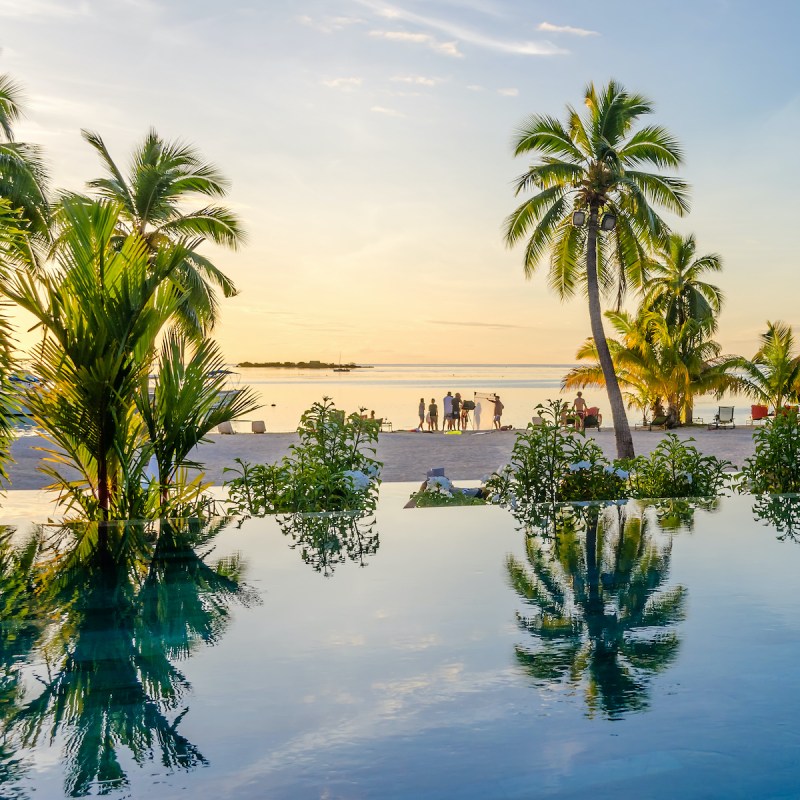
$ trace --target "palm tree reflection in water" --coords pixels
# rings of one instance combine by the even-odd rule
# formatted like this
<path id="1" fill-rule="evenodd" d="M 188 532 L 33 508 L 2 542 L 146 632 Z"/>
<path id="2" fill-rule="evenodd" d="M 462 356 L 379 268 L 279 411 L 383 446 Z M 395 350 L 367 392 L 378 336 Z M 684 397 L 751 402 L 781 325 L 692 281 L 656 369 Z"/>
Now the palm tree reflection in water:
<path id="1" fill-rule="evenodd" d="M 525 613 L 517 613 L 518 625 L 535 637 L 536 645 L 515 646 L 517 662 L 541 687 L 552 687 L 559 684 L 583 689 L 589 717 L 601 713 L 610 719 L 619 719 L 627 713 L 647 709 L 650 679 L 675 661 L 680 643 L 673 626 L 683 618 L 686 592 L 682 586 L 666 587 L 671 557 L 671 540 L 667 535 L 651 531 L 654 522 L 640 505 L 571 507 L 560 512 L 550 528 L 526 537 L 527 564 L 510 555 L 506 562 L 511 585 L 531 608 Z"/>
<path id="2" fill-rule="evenodd" d="M 51 539 L 39 579 L 40 613 L 54 622 L 43 630 L 39 644 L 47 673 L 35 675 L 44 689 L 35 697 L 19 696 L 14 712 L 6 716 L 6 734 L 11 743 L 28 748 L 64 737 L 65 791 L 70 796 L 109 792 L 129 785 L 118 751 L 126 747 L 136 764 L 158 760 L 166 770 L 189 769 L 208 763 L 198 748 L 179 733 L 180 722 L 189 710 L 186 701 L 191 685 L 173 662 L 189 657 L 200 644 L 214 644 L 228 626 L 232 602 L 247 606 L 260 602 L 259 596 L 242 582 L 243 563 L 238 556 L 219 560 L 212 566 L 207 563 L 213 539 L 225 525 L 207 526 L 161 522 L 157 533 L 149 526 L 132 523 L 102 523 L 62 529 Z"/>

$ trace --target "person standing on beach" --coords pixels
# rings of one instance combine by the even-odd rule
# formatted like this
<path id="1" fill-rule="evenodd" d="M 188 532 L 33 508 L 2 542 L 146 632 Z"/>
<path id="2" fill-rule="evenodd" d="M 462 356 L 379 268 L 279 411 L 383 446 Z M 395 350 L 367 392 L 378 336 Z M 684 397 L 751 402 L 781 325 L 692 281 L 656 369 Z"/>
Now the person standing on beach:
<path id="1" fill-rule="evenodd" d="M 575 399 L 573 402 L 573 407 L 580 422 L 579 423 L 578 429 L 582 430 L 584 426 L 583 425 L 584 419 L 586 415 L 587 404 L 582 395 L 582 391 L 578 391 Z"/>
<path id="2" fill-rule="evenodd" d="M 494 413 L 493 420 L 495 429 L 500 430 L 501 426 L 501 419 L 504 406 L 501 400 L 499 395 L 496 394 L 494 404 Z"/>
<path id="3" fill-rule="evenodd" d="M 460 429 L 460 422 L 462 402 L 460 393 L 456 392 L 452 402 L 452 412 L 451 429 L 456 430 Z"/>
<path id="4" fill-rule="evenodd" d="M 481 416 L 482 408 L 480 400 L 475 400 L 475 407 L 473 413 L 474 423 L 475 429 L 479 431 L 481 426 Z"/>
<path id="5" fill-rule="evenodd" d="M 438 430 L 438 407 L 434 398 L 432 398 L 428 408 L 429 424 L 429 431 L 434 431 Z"/>
<path id="6" fill-rule="evenodd" d="M 424 398 L 420 398 L 418 411 L 419 415 L 419 425 L 417 430 L 420 431 L 424 430 L 426 407 L 425 403 Z"/>
<path id="7" fill-rule="evenodd" d="M 452 405 L 453 399 L 452 394 L 449 390 L 443 400 L 443 415 L 442 430 L 445 430 L 445 426 L 446 424 L 448 429 L 452 429 Z"/>

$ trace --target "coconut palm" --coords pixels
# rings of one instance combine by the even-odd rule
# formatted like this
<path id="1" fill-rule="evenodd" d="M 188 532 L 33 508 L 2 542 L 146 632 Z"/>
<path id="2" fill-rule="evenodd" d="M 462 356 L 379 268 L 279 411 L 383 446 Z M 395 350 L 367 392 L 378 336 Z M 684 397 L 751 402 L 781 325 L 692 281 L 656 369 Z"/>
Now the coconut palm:
<path id="1" fill-rule="evenodd" d="M 548 252 L 550 264 L 549 283 L 563 301 L 573 296 L 579 287 L 586 291 L 592 334 L 596 342 L 612 411 L 618 455 L 625 458 L 634 456 L 632 438 L 602 323 L 601 292 L 616 289 L 618 301 L 629 283 L 641 287 L 645 274 L 647 249 L 665 238 L 669 229 L 654 208 L 655 204 L 682 216 L 688 209 L 688 186 L 675 177 L 644 171 L 639 167 L 675 168 L 683 161 L 679 145 L 664 127 L 652 125 L 635 128 L 641 117 L 652 112 L 652 103 L 640 94 L 630 93 L 613 80 L 599 91 L 590 83 L 584 94 L 585 115 L 568 105 L 566 125 L 551 116 L 533 115 L 517 131 L 514 141 L 515 155 L 533 154 L 539 157 L 516 182 L 516 194 L 531 191 L 535 194 L 514 210 L 505 223 L 505 241 L 510 247 L 527 238 L 524 262 L 525 275 L 531 277 Z M 587 217 L 585 226 L 573 225 L 575 211 Z"/>
<path id="2" fill-rule="evenodd" d="M 647 707 L 650 677 L 666 668 L 675 659 L 680 643 L 673 626 L 684 616 L 685 590 L 682 586 L 667 587 L 671 553 L 671 541 L 657 541 L 649 532 L 649 523 L 640 510 L 616 508 L 604 512 L 591 506 L 559 518 L 554 538 L 535 536 L 526 538 L 527 564 L 511 555 L 506 561 L 510 583 L 529 607 L 516 617 L 520 628 L 536 637 L 536 647 L 516 646 L 517 663 L 539 683 L 546 685 L 556 682 L 583 687 L 589 715 L 593 716 L 599 709 L 611 719 Z"/>
<path id="3" fill-rule="evenodd" d="M 680 326 L 689 320 L 694 320 L 713 331 L 717 328 L 717 318 L 723 302 L 723 292 L 716 286 L 701 279 L 705 272 L 719 272 L 722 268 L 722 258 L 716 254 L 706 254 L 696 258 L 696 243 L 694 235 L 682 236 L 674 232 L 658 249 L 657 258 L 648 263 L 648 278 L 644 286 L 643 308 L 662 314 L 670 326 Z"/>
<path id="4" fill-rule="evenodd" d="M 83 131 L 83 137 L 98 153 L 107 176 L 90 181 L 88 186 L 101 196 L 121 205 L 119 232 L 123 237 L 135 233 L 144 239 L 153 254 L 165 241 L 187 245 L 185 259 L 175 278 L 188 290 L 180 309 L 180 319 L 186 332 L 202 333 L 212 328 L 218 313 L 217 288 L 227 297 L 237 294 L 233 282 L 197 249 L 206 240 L 234 249 L 244 242 L 244 232 L 236 215 L 224 206 L 210 205 L 190 211 L 185 206 L 195 196 L 221 198 L 227 193 L 228 182 L 215 166 L 204 161 L 196 149 L 179 141 L 167 142 L 154 130 L 150 130 L 141 145 L 134 150 L 127 176 L 115 163 L 102 139 L 97 133 Z"/>
<path id="5" fill-rule="evenodd" d="M 783 405 L 785 401 L 797 400 L 800 395 L 800 356 L 796 352 L 793 330 L 791 326 L 781 321 L 768 322 L 766 332 L 761 335 L 761 345 L 752 359 L 740 358 L 736 359 L 736 366 L 742 371 L 738 383 L 738 389 L 755 400 L 763 402 L 777 412 Z"/>

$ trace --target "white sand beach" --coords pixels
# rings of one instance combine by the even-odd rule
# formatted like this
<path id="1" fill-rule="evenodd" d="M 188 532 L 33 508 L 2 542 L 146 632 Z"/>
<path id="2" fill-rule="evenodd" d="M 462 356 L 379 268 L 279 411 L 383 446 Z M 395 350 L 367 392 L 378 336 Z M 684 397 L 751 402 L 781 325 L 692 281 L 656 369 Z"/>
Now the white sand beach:
<path id="1" fill-rule="evenodd" d="M 516 436 L 516 431 L 487 431 L 450 435 L 401 432 L 380 434 L 377 456 L 384 464 L 383 481 L 421 481 L 429 467 L 444 467 L 447 475 L 454 480 L 478 480 L 508 462 Z M 298 440 L 295 433 L 269 433 L 264 435 L 240 434 L 224 436 L 215 434 L 196 450 L 196 459 L 204 465 L 207 478 L 216 486 L 226 479 L 222 469 L 235 466 L 234 459 L 238 458 L 255 463 L 271 463 L 286 455 L 290 445 Z M 738 427 L 734 429 L 710 430 L 699 428 L 675 431 L 681 439 L 694 438 L 696 447 L 703 453 L 730 460 L 737 468 L 753 452 L 752 427 Z M 43 455 L 37 448 L 47 445 L 43 437 L 32 435 L 18 438 L 11 448 L 14 461 L 9 470 L 12 489 L 42 489 L 49 480 L 36 469 Z M 661 431 L 633 431 L 636 454 L 649 454 L 665 433 Z M 607 457 L 613 458 L 616 452 L 613 431 L 609 429 L 600 432 L 592 431 L 586 434 L 597 440 Z"/>

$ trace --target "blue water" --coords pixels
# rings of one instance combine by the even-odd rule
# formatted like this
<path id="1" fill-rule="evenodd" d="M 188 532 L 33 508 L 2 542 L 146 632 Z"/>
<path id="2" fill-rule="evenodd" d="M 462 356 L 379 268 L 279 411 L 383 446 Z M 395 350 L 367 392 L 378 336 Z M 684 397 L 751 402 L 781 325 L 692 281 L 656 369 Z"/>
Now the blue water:
<path id="1" fill-rule="evenodd" d="M 60 540 L 57 563 L 41 554 L 60 597 L 37 622 L 20 619 L 5 550 L 3 640 L 3 796 L 54 798 L 106 790 L 111 797 L 206 798 L 779 798 L 797 797 L 800 784 L 800 596 L 800 544 L 773 526 L 798 520 L 799 501 L 783 502 L 767 521 L 754 519 L 753 498 L 733 497 L 707 509 L 678 504 L 641 508 L 636 502 L 548 535 L 526 536 L 519 521 L 499 508 L 401 510 L 411 486 L 385 485 L 374 519 L 307 517 L 297 525 L 270 519 L 220 525 L 220 531 L 113 538 L 104 548 L 87 535 L 73 552 Z M 125 566 L 113 569 L 105 556 L 110 549 Z"/>

